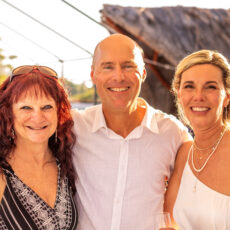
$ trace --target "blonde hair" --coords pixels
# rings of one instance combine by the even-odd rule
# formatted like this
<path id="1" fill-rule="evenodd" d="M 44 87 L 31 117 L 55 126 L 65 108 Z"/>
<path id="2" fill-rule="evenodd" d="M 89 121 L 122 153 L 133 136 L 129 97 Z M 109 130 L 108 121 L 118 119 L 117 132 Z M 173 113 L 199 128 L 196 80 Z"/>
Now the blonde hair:
<path id="1" fill-rule="evenodd" d="M 211 64 L 216 66 L 221 69 L 222 73 L 223 82 L 227 93 L 230 93 L 230 64 L 227 58 L 220 53 L 216 51 L 210 50 L 202 50 L 195 52 L 183 58 L 179 63 L 176 68 L 176 69 L 172 83 L 172 93 L 174 94 L 178 111 L 178 114 L 180 118 L 185 124 L 189 125 L 189 122 L 183 112 L 183 110 L 177 96 L 178 95 L 178 91 L 180 87 L 181 79 L 183 73 L 190 68 L 196 65 L 203 64 Z M 228 103 L 227 107 L 225 107 L 223 115 L 223 121 L 225 124 L 228 120 L 230 111 L 230 106 Z"/>

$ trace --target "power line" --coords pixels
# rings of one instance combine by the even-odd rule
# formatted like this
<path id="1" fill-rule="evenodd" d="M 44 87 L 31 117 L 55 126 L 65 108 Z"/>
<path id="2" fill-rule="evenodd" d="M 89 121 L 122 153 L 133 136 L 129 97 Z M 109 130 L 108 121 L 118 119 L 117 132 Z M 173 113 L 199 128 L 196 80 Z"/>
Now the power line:
<path id="1" fill-rule="evenodd" d="M 64 0 L 60 0 L 77 11 L 82 14 L 86 17 L 94 22 L 99 25 L 103 27 L 105 27 L 103 24 L 97 21 L 87 14 L 82 11 L 71 4 Z"/>
<path id="2" fill-rule="evenodd" d="M 67 62 L 81 61 L 84 60 L 91 59 L 91 57 L 87 57 L 83 58 L 77 58 L 64 60 L 62 61 L 66 63 Z M 48 62 L 44 62 L 47 64 L 52 63 L 57 63 L 57 61 L 52 61 Z"/>
<path id="3" fill-rule="evenodd" d="M 20 33 L 12 28 L 8 26 L 2 22 L 0 20 L 0 24 L 8 29 L 22 37 L 26 40 L 30 42 L 35 45 L 41 49 L 45 51 L 56 58 L 58 61 L 59 62 L 66 62 L 79 61 L 89 59 L 93 58 L 91 57 L 85 57 L 79 58 L 67 59 L 63 59 L 59 57 L 55 54 L 48 50 L 44 47 L 35 42 L 29 38 Z M 49 62 L 52 63 L 56 63 L 56 61 L 54 62 Z"/>
<path id="4" fill-rule="evenodd" d="M 12 28 L 1 22 L 0 23 L 0 24 L 8 29 L 22 37 L 26 40 L 30 42 L 41 49 L 45 51 L 56 58 L 59 62 L 60 62 L 64 61 L 59 57 L 48 50 L 44 47 L 43 47 L 37 43 L 30 39 L 24 35 L 20 33 Z"/>
<path id="5" fill-rule="evenodd" d="M 111 28 L 100 22 L 99 22 L 90 16 L 79 9 L 68 2 L 64 0 L 60 0 L 69 6 L 83 15 L 92 21 L 106 29 L 113 33 L 117 32 Z"/>
<path id="6" fill-rule="evenodd" d="M 81 58 L 77 58 L 64 60 L 66 62 L 79 61 L 90 59 L 93 59 L 90 57 L 85 57 Z"/>
<path id="7" fill-rule="evenodd" d="M 56 61 L 46 62 L 49 63 L 56 63 L 61 62 L 59 63 L 69 62 L 85 60 L 93 58 L 91 57 L 74 58 L 72 59 L 63 59 L 59 57 L 53 53 L 48 50 L 44 47 L 35 42 L 29 38 L 20 33 L 12 28 L 8 26 L 2 22 L 0 20 L 0 24 L 8 29 L 22 37 L 26 40 L 30 42 L 35 45 L 41 49 L 45 51 L 56 58 L 58 60 Z M 36 63 L 37 62 L 32 59 L 28 57 L 30 59 L 34 62 Z M 2 40 L 1 41 L 4 43 Z M 6 42 L 5 44 L 7 44 Z"/>
<path id="8" fill-rule="evenodd" d="M 106 26 L 106 25 L 101 23 L 97 21 L 93 18 L 76 7 L 71 4 L 65 0 L 60 0 L 63 2 L 80 13 L 92 21 L 101 26 L 107 29 L 111 32 L 115 33 L 116 31 L 112 29 L 111 28 Z M 150 64 L 160 67 L 171 70 L 175 70 L 175 67 L 167 64 L 163 64 L 159 62 L 158 62 L 148 59 L 145 58 L 145 62 L 149 64 Z"/>
<path id="9" fill-rule="evenodd" d="M 30 15 L 18 8 L 13 5 L 5 0 L 2 0 L 2 1 L 10 6 L 21 13 L 28 17 L 39 24 L 51 31 L 57 35 L 61 37 L 75 46 L 79 48 L 92 56 L 92 53 L 79 45 L 73 41 L 61 34 L 55 30 L 46 25 L 40 21 L 36 19 Z"/>
<path id="10" fill-rule="evenodd" d="M 46 25 L 38 20 L 34 18 L 20 9 L 11 4 L 5 0 L 2 0 L 2 1 L 15 9 L 38 23 L 56 34 L 74 45 L 81 49 L 87 53 L 92 57 L 92 53 L 74 42 Z M 62 63 L 68 61 L 76 61 L 84 59 L 88 59 L 86 58 L 79 58 L 68 60 L 63 60 L 54 54 L 50 52 L 50 51 L 31 40 L 27 38 L 23 35 L 9 27 L 4 24 L 0 22 L 0 24 L 1 24 L 11 30 L 23 37 L 47 52 L 50 54 L 54 56 L 58 59 L 58 61 Z M 64 0 L 60 0 L 83 15 L 92 21 L 101 26 L 107 29 L 112 32 L 114 32 L 116 31 L 99 22 L 94 19 L 87 14 L 82 11 L 71 4 Z M 159 62 L 158 62 L 148 59 L 145 58 L 145 62 L 149 64 L 152 64 L 156 66 L 171 70 L 175 70 L 175 67 L 167 64 L 163 64 Z"/>
<path id="11" fill-rule="evenodd" d="M 39 63 L 31 57 L 24 54 L 16 48 L 12 46 L 8 43 L 4 42 L 6 41 L 0 40 L 1 43 L 2 41 L 2 43 L 7 45 L 8 46 L 12 48 L 17 52 L 21 54 L 28 59 L 37 64 Z"/>

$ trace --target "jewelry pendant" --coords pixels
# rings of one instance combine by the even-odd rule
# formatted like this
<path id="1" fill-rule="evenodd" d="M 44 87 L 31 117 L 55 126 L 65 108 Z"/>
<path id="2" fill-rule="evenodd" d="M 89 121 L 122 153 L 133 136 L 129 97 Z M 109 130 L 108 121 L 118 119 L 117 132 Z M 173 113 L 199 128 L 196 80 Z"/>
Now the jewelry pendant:
<path id="1" fill-rule="evenodd" d="M 197 184 L 197 179 L 198 181 L 197 177 L 195 183 L 193 187 L 193 192 L 195 193 L 196 192 Z"/>
<path id="2" fill-rule="evenodd" d="M 196 190 L 196 183 L 193 187 L 193 191 L 195 194 Z"/>

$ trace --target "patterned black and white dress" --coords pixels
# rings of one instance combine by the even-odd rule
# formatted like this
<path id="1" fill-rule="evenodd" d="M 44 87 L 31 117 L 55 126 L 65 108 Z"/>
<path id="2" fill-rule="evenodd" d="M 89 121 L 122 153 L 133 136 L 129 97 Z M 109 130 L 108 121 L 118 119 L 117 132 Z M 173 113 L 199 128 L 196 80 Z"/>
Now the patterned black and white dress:
<path id="1" fill-rule="evenodd" d="M 3 168 L 7 183 L 5 189 L 0 205 L 0 229 L 3 230 L 66 230 L 72 230 L 76 229 L 77 223 L 77 212 L 75 204 L 73 200 L 72 193 L 69 187 L 67 178 L 63 179 L 60 176 L 60 166 L 58 163 L 58 183 L 56 199 L 54 208 L 52 208 L 35 193 L 31 188 L 26 185 L 17 177 L 12 169 L 9 165 Z"/>

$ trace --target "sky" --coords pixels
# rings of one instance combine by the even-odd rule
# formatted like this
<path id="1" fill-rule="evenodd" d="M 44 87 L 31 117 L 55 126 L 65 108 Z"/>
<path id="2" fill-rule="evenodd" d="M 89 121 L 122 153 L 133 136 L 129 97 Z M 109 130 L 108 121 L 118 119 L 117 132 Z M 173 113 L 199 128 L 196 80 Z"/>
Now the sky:
<path id="1" fill-rule="evenodd" d="M 9 63 L 14 67 L 22 65 L 45 65 L 54 69 L 59 75 L 79 84 L 83 82 L 90 86 L 90 68 L 92 59 L 91 56 L 97 43 L 109 35 L 109 32 L 103 27 L 94 22 L 68 5 L 68 3 L 88 15 L 95 20 L 100 22 L 100 11 L 103 7 L 103 4 L 108 4 L 126 6 L 149 7 L 178 6 L 176 5 L 187 6 L 193 6 L 201 8 L 218 8 L 229 9 L 230 5 L 229 1 L 223 0 L 213 1 L 199 0 L 162 0 L 160 1 L 148 0 L 58 0 L 0 0 L 0 46 L 3 50 L 2 54 L 7 57 L 15 54 L 17 58 L 13 60 L 6 59 L 4 63 Z"/>

